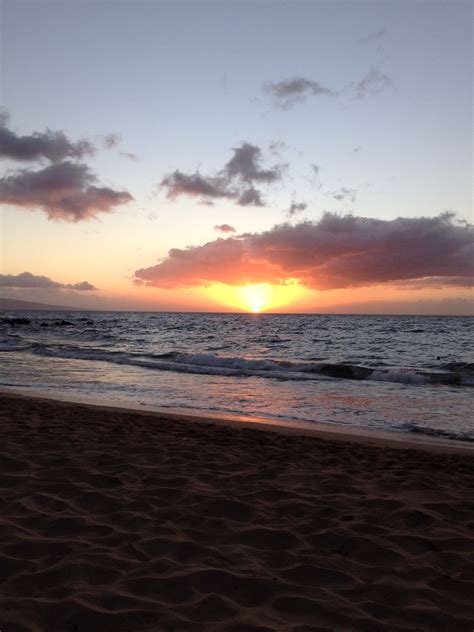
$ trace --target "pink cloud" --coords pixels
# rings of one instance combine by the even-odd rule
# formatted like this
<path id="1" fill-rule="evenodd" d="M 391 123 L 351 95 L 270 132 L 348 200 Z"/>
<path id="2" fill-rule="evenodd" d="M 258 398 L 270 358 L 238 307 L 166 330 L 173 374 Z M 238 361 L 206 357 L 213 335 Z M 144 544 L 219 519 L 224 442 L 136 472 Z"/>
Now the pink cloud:
<path id="1" fill-rule="evenodd" d="M 398 218 L 391 221 L 327 213 L 318 222 L 306 221 L 295 225 L 283 224 L 261 233 L 250 233 L 212 241 L 200 246 L 169 250 L 168 257 L 156 265 L 135 271 L 135 277 L 147 285 L 168 288 L 202 286 L 217 282 L 233 285 L 264 282 L 282 284 L 291 279 L 298 279 L 305 287 L 323 290 L 366 286 L 385 283 L 436 287 L 442 285 L 470 286 L 473 273 L 474 238 L 472 225 L 456 221 L 454 214 L 445 213 L 433 218 Z"/>
<path id="2" fill-rule="evenodd" d="M 232 226 L 228 224 L 222 224 L 220 225 L 216 225 L 215 224 L 214 229 L 223 233 L 231 233 L 236 232 L 236 229 Z"/>

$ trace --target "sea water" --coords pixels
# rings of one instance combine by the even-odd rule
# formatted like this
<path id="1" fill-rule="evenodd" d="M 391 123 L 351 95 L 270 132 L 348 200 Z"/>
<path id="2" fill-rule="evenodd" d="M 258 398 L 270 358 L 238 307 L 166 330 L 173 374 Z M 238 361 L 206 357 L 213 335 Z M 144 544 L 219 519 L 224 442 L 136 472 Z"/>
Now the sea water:
<path id="1" fill-rule="evenodd" d="M 340 426 L 437 436 L 447 439 L 474 441 L 473 389 L 474 371 L 471 317 L 173 313 L 61 312 L 4 312 L 0 314 L 0 386 L 87 398 L 100 398 L 115 403 L 188 409 L 196 411 L 306 421 Z"/>

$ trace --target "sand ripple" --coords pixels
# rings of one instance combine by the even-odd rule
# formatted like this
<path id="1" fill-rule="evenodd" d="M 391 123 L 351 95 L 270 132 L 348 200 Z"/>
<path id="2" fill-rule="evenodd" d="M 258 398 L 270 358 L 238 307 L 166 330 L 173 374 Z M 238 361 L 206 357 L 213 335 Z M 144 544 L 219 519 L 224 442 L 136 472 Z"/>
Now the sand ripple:
<path id="1" fill-rule="evenodd" d="M 189 423 L 4 396 L 0 398 L 0 625 L 1 632 L 110 632 L 152 630 L 188 631 L 199 630 L 221 631 L 418 630 L 472 631 L 474 616 L 474 465 L 471 456 L 372 447 L 242 429 Z"/>

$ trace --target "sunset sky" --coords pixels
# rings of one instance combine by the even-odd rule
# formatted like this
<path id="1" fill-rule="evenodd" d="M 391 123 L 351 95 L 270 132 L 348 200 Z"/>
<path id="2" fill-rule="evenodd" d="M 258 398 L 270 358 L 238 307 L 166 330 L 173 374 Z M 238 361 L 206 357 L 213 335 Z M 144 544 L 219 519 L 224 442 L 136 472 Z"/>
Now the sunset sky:
<path id="1" fill-rule="evenodd" d="M 0 292 L 3 297 L 99 309 L 417 313 L 469 313 L 472 308 L 473 242 L 472 211 L 472 4 L 468 2 L 322 2 L 232 1 L 199 2 L 31 2 L 3 0 L 2 7 L 2 54 L 0 148 L 1 257 Z"/>

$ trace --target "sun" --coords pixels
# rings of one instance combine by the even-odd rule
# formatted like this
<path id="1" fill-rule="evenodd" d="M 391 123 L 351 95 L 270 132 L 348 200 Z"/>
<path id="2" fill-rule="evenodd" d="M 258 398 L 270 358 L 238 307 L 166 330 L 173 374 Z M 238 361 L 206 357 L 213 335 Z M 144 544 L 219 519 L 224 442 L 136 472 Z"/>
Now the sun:
<path id="1" fill-rule="evenodd" d="M 207 297 L 218 303 L 227 307 L 232 307 L 238 310 L 256 314 L 273 310 L 284 305 L 289 305 L 294 302 L 304 294 L 304 290 L 295 279 L 280 285 L 274 285 L 267 283 L 250 283 L 240 286 L 231 286 L 224 284 L 215 284 L 205 289 Z"/>
<path id="2" fill-rule="evenodd" d="M 248 311 L 255 313 L 260 313 L 269 307 L 271 303 L 271 287 L 267 284 L 251 284 L 240 288 L 239 289 L 239 293 L 241 297 L 242 304 L 247 306 Z"/>

